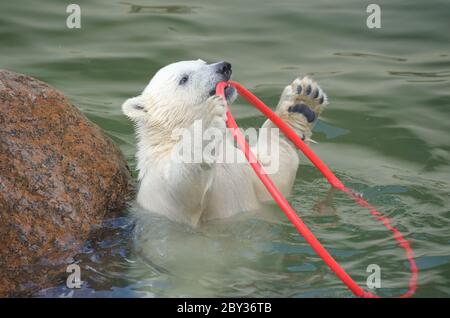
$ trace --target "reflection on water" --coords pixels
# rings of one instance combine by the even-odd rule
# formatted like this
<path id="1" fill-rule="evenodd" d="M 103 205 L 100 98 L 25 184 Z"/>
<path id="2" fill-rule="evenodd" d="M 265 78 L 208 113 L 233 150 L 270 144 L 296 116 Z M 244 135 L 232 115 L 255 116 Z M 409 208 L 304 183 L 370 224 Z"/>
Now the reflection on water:
<path id="1" fill-rule="evenodd" d="M 348 186 L 363 194 L 366 199 L 386 214 L 412 243 L 420 272 L 418 296 L 450 296 L 450 202 L 449 79 L 450 71 L 448 2 L 411 0 L 397 3 L 385 0 L 378 2 L 382 9 L 382 29 L 366 29 L 366 4 L 356 0 L 331 1 L 327 0 L 307 1 L 285 0 L 270 4 L 258 0 L 217 2 L 206 0 L 195 0 L 186 5 L 179 1 L 82 1 L 82 29 L 76 30 L 65 29 L 66 3 L 42 0 L 38 8 L 21 6 L 16 0 L 1 2 L 0 30 L 2 67 L 34 76 L 49 83 L 65 93 L 90 119 L 106 131 L 120 147 L 133 169 L 135 145 L 133 126 L 121 113 L 120 106 L 127 97 L 138 95 L 156 70 L 173 61 L 201 58 L 208 61 L 229 60 L 233 65 L 233 76 L 268 104 L 275 106 L 282 88 L 299 74 L 313 74 L 331 101 L 315 129 L 313 137 L 319 144 L 311 146 Z M 196 295 L 237 296 L 346 297 L 352 296 L 317 257 L 277 209 L 263 216 L 229 220 L 194 231 L 155 217 L 134 223 L 131 207 L 122 218 L 110 220 L 94 231 L 84 250 L 75 259 L 82 268 L 83 289 L 73 291 L 66 288 L 63 278 L 60 285 L 39 292 L 35 296 L 139 297 Z M 410 271 L 403 253 L 385 228 L 343 194 L 331 192 L 319 173 L 303 159 L 290 201 L 305 222 L 348 272 L 362 285 L 366 280 L 368 264 L 379 264 L 382 269 L 382 289 L 379 294 L 387 296 L 405 292 Z M 233 107 L 234 116 L 243 127 L 260 126 L 265 118 L 239 99 Z M 141 244 L 133 243 L 137 235 Z"/>
<path id="2" fill-rule="evenodd" d="M 410 77 L 418 77 L 435 78 L 446 77 L 450 77 L 450 72 L 422 72 L 402 71 L 389 71 L 388 73 L 391 75 L 401 76 Z"/>
<path id="3" fill-rule="evenodd" d="M 403 58 L 386 56 L 378 54 L 365 53 L 347 52 L 339 52 L 333 54 L 337 56 L 348 57 L 353 57 L 372 58 L 382 59 L 400 62 L 404 62 L 409 61 L 405 58 Z"/>
<path id="4" fill-rule="evenodd" d="M 191 13 L 196 7 L 192 6 L 174 5 L 159 6 L 151 5 L 142 5 L 134 4 L 127 2 L 121 2 L 122 4 L 130 6 L 129 7 L 129 13 L 139 13 L 143 12 L 156 13 Z"/>
<path id="5" fill-rule="evenodd" d="M 450 77 L 450 72 L 427 72 L 429 73 L 423 72 L 398 72 L 390 71 L 389 73 L 392 75 L 409 76 L 428 77 Z"/>

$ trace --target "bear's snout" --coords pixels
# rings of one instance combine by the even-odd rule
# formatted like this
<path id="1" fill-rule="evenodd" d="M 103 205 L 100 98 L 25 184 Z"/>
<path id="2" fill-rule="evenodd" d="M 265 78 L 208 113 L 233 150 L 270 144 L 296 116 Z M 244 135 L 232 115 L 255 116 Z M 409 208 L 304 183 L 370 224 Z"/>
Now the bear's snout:
<path id="1" fill-rule="evenodd" d="M 216 68 L 217 68 L 216 72 L 220 74 L 224 75 L 226 81 L 228 81 L 230 79 L 232 72 L 232 66 L 230 63 L 223 61 L 225 62 L 218 62 Z"/>

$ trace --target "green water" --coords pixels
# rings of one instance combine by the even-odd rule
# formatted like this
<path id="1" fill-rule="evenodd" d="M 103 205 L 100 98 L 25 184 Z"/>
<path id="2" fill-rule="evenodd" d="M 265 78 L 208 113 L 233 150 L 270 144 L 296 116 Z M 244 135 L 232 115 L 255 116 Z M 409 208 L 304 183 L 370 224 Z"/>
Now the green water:
<path id="1" fill-rule="evenodd" d="M 450 2 L 442 0 L 376 1 L 382 8 L 381 29 L 367 29 L 366 24 L 366 6 L 373 1 L 264 1 L 260 0 L 192 1 L 76 1 L 82 9 L 82 29 L 66 29 L 66 2 L 53 0 L 29 1 L 14 0 L 0 2 L 0 67 L 28 74 L 49 83 L 65 93 L 90 119 L 106 131 L 120 147 L 134 169 L 135 142 L 132 124 L 121 114 L 120 105 L 126 98 L 137 95 L 160 67 L 175 61 L 200 58 L 212 62 L 226 59 L 233 64 L 234 77 L 270 105 L 275 105 L 282 88 L 299 74 L 312 74 L 328 95 L 331 103 L 316 127 L 313 137 L 319 143 L 312 147 L 343 180 L 386 214 L 412 243 L 420 272 L 418 297 L 448 297 L 450 293 L 450 193 L 449 189 L 450 117 Z M 192 294 L 187 287 L 178 293 L 173 283 L 179 278 L 156 268 L 143 259 L 135 261 L 131 240 L 133 228 L 130 218 L 126 216 L 105 224 L 98 239 L 93 239 L 77 258 L 82 268 L 83 289 L 72 292 L 62 285 L 40 292 L 37 296 L 157 296 L 172 295 L 330 297 L 347 297 L 352 296 L 314 254 L 287 222 L 246 221 L 244 226 L 220 227 L 220 234 L 243 245 L 229 258 L 237 260 L 225 271 L 203 279 L 190 279 Z M 367 265 L 375 263 L 382 268 L 382 289 L 377 293 L 387 296 L 404 292 L 407 286 L 408 266 L 404 254 L 381 225 L 339 193 L 330 193 L 326 184 L 310 164 L 303 160 L 291 200 L 305 221 L 336 258 L 361 284 L 365 285 Z M 239 100 L 232 108 L 241 126 L 257 126 L 263 122 L 263 117 Z M 210 243 L 225 243 L 209 233 Z M 216 253 L 212 244 L 209 251 Z"/>

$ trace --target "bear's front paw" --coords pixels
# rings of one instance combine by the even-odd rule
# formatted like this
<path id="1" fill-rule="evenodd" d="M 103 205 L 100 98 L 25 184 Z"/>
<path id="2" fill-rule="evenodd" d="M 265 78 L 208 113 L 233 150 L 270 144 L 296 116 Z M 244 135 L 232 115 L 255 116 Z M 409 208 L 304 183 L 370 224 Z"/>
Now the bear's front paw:
<path id="1" fill-rule="evenodd" d="M 219 129 L 222 131 L 226 131 L 226 104 L 220 96 L 215 95 L 208 98 L 206 108 L 206 113 L 204 119 L 204 126 L 206 129 L 211 127 Z"/>
<path id="2" fill-rule="evenodd" d="M 279 106 L 281 111 L 286 111 L 292 114 L 300 114 L 304 116 L 308 123 L 313 123 L 318 117 L 324 108 L 328 103 L 327 96 L 320 87 L 317 82 L 307 76 L 295 79 L 290 85 L 285 88 L 281 97 Z"/>
<path id="3" fill-rule="evenodd" d="M 327 97 L 316 81 L 307 76 L 297 78 L 289 85 L 285 87 L 281 96 L 276 112 L 284 120 L 300 135 L 303 140 L 311 141 L 312 129 L 320 114 L 328 103 Z"/>

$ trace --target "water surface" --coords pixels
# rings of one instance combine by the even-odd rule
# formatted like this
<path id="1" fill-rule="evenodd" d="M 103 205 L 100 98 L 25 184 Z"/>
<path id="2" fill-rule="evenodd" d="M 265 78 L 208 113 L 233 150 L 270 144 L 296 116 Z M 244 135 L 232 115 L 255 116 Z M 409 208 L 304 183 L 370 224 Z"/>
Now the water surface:
<path id="1" fill-rule="evenodd" d="M 49 83 L 65 93 L 89 118 L 107 132 L 119 146 L 134 170 L 135 141 L 132 124 L 121 114 L 120 106 L 126 98 L 137 95 L 159 67 L 175 61 L 201 58 L 208 61 L 227 60 L 233 64 L 234 77 L 270 105 L 275 105 L 281 89 L 299 74 L 309 74 L 318 80 L 331 102 L 315 129 L 313 138 L 319 143 L 312 147 L 347 185 L 355 189 L 387 215 L 411 242 L 416 254 L 420 273 L 418 297 L 448 297 L 450 293 L 449 125 L 450 119 L 450 5 L 448 1 L 377 1 L 382 9 L 382 28 L 369 30 L 365 25 L 367 1 L 263 1 L 259 0 L 215 2 L 206 0 L 184 1 L 131 0 L 127 1 L 77 1 L 82 10 L 82 29 L 72 30 L 65 28 L 65 2 L 45 0 L 35 2 L 18 0 L 0 2 L 0 67 L 31 75 Z M 212 225 L 199 233 L 157 218 L 150 221 L 151 234 L 148 240 L 157 253 L 150 259 L 132 248 L 134 224 L 127 210 L 122 218 L 107 221 L 76 259 L 82 269 L 83 289 L 74 291 L 60 286 L 41 291 L 36 296 L 140 297 L 145 296 L 241 296 L 348 297 L 352 296 L 318 258 L 285 219 L 271 220 L 248 219 Z M 304 159 L 290 201 L 310 228 L 344 267 L 361 284 L 365 283 L 367 265 L 375 263 L 382 267 L 382 289 L 377 293 L 387 296 L 404 292 L 407 286 L 408 266 L 403 253 L 384 228 L 342 194 L 331 192 L 319 173 Z M 203 253 L 194 253 L 192 260 L 206 259 L 204 276 L 197 273 L 195 260 L 183 267 L 172 257 L 176 252 L 183 261 L 189 261 L 176 239 L 189 237 L 187 247 L 203 246 Z M 241 100 L 232 107 L 238 122 L 243 127 L 260 125 L 264 119 Z"/>

